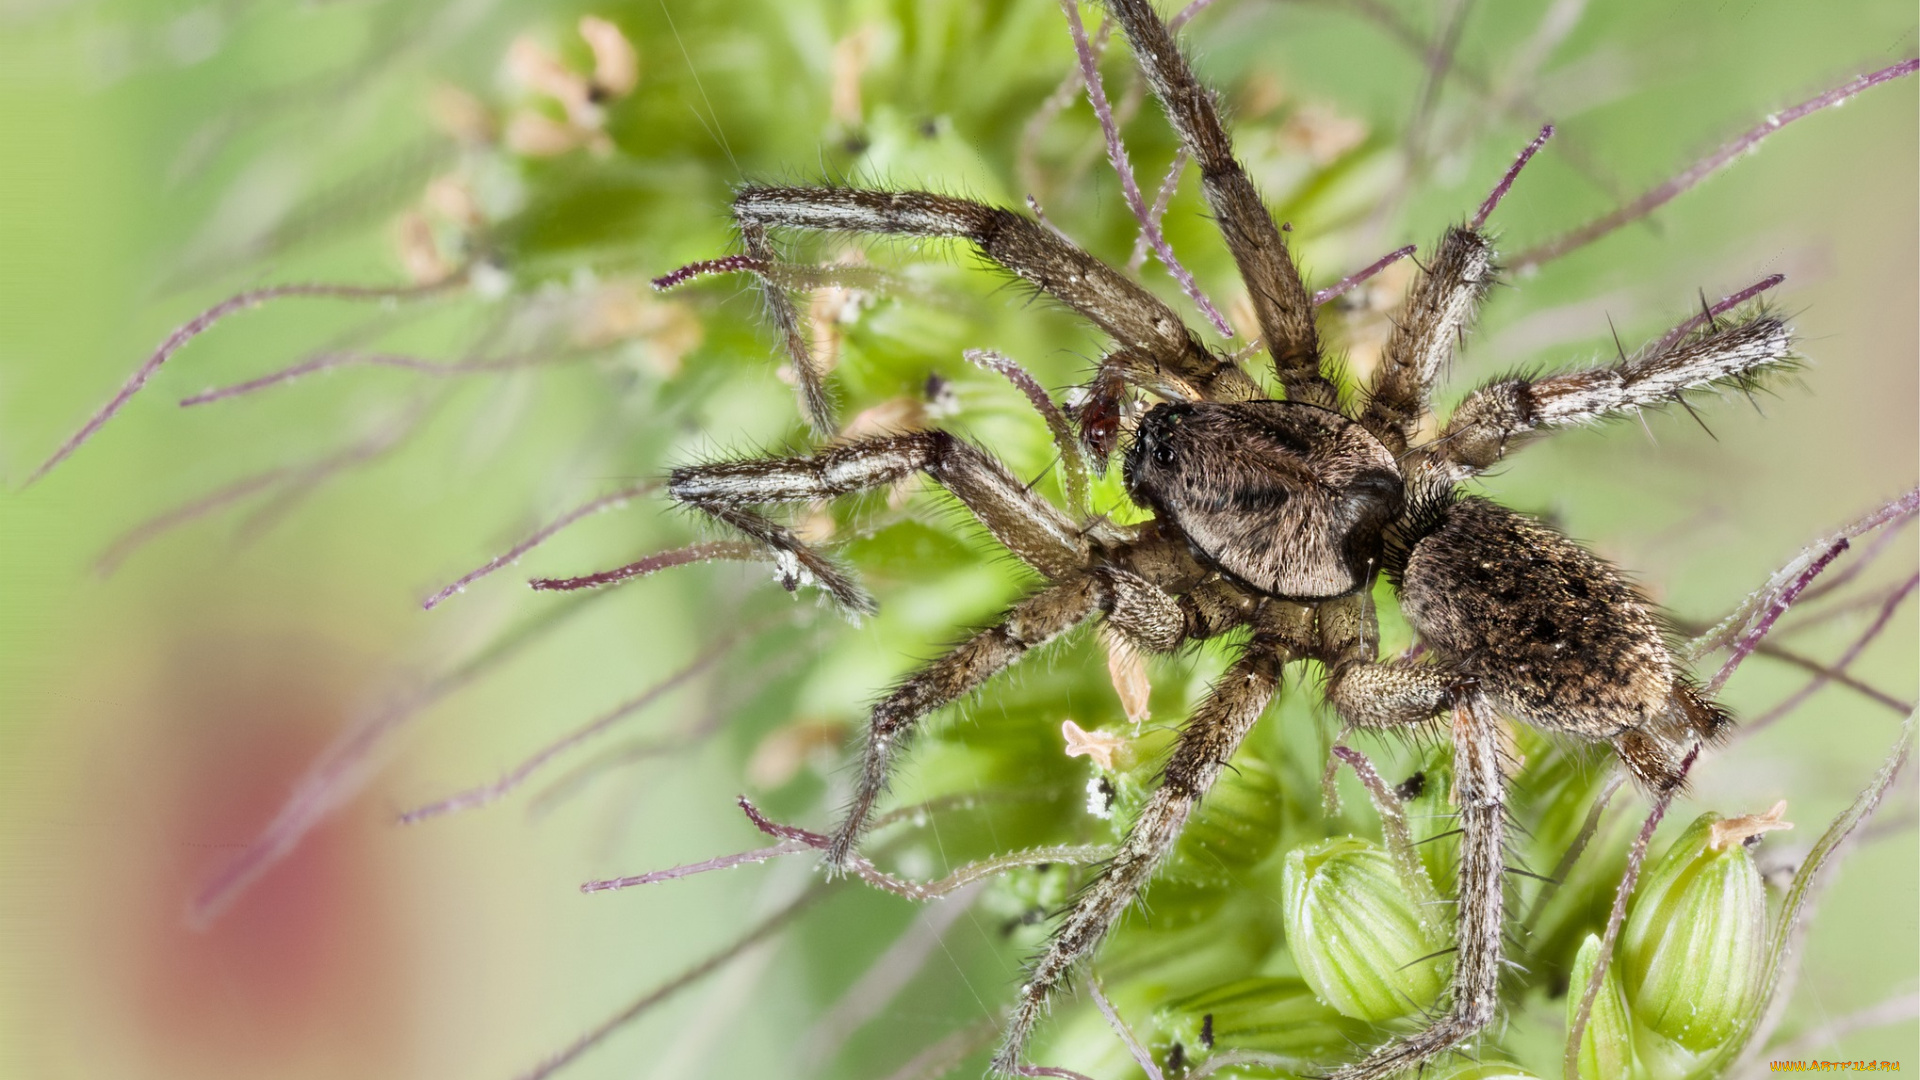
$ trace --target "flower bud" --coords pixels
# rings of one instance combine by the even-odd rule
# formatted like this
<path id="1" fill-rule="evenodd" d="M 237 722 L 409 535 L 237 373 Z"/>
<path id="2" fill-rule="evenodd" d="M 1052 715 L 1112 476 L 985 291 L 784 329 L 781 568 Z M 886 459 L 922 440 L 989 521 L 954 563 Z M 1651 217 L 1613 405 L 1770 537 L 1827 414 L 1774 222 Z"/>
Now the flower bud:
<path id="1" fill-rule="evenodd" d="M 1746 843 L 1768 829 L 1785 827 L 1779 819 L 1784 803 L 1769 814 L 1725 820 L 1716 814 L 1706 814 L 1691 824 L 1639 883 L 1621 938 L 1622 983 L 1633 1017 L 1642 1028 L 1672 1042 L 1677 1048 L 1697 1053 L 1716 1049 L 1736 1033 L 1755 1003 L 1765 943 L 1765 890 Z"/>
<path id="2" fill-rule="evenodd" d="M 1444 984 L 1447 942 L 1423 928 L 1418 910 L 1395 874 L 1388 853 L 1372 842 L 1347 836 L 1289 851 L 1284 862 L 1282 908 L 1289 949 L 1303 977 L 1321 999 L 1347 1017 L 1377 1022 L 1409 1015 L 1432 1004 Z"/>
<path id="3" fill-rule="evenodd" d="M 1372 1037 L 1370 1026 L 1344 1017 L 1316 998 L 1312 989 L 1299 978 L 1250 978 L 1215 987 L 1168 1003 L 1156 1013 L 1157 1044 L 1164 1045 L 1168 1072 L 1175 1074 L 1202 1061 L 1218 1050 L 1244 1050 L 1283 1057 L 1301 1071 L 1316 1070 L 1326 1062 L 1351 1055 L 1353 1045 L 1364 1044 Z"/>
<path id="4" fill-rule="evenodd" d="M 1583 1032 L 1577 1061 L 1579 1080 L 1611 1080 L 1631 1075 L 1634 1068 L 1633 1035 L 1625 996 L 1621 988 L 1617 967 L 1610 965 L 1603 978 Z M 1569 1034 L 1600 954 L 1601 938 L 1589 933 L 1580 948 L 1572 970 L 1567 998 Z"/>

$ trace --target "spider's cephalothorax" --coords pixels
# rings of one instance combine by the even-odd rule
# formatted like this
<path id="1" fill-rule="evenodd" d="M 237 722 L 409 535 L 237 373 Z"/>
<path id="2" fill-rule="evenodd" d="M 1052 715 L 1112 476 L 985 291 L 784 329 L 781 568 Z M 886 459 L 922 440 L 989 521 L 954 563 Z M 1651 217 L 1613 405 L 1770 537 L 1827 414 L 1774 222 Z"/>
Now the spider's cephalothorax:
<path id="1" fill-rule="evenodd" d="M 681 468 L 670 479 L 672 496 L 767 545 L 790 589 L 810 577 L 856 612 L 873 604 L 847 572 L 755 507 L 823 500 L 926 473 L 967 507 L 1000 543 L 1046 579 L 993 624 L 909 676 L 874 706 L 853 801 L 828 850 L 829 865 L 844 869 L 901 750 L 921 720 L 1079 623 L 1098 618 L 1141 649 L 1162 652 L 1238 630 L 1231 664 L 1183 727 L 1156 789 L 1097 878 L 1075 900 L 1024 982 L 995 1067 L 1011 1073 L 1048 1002 L 1144 888 L 1201 799 L 1277 692 L 1285 667 L 1309 659 L 1325 667 L 1327 701 L 1351 726 L 1398 729 L 1449 717 L 1461 835 L 1451 1002 L 1422 1032 L 1396 1039 L 1334 1073 L 1336 1080 L 1371 1080 L 1419 1065 L 1470 1037 L 1494 1019 L 1501 959 L 1504 807 L 1500 717 L 1611 745 L 1639 781 L 1659 791 L 1678 785 L 1691 752 L 1726 726 L 1726 716 L 1692 689 L 1647 605 L 1612 567 L 1546 526 L 1457 489 L 1531 434 L 1671 402 L 1692 389 L 1744 381 L 1791 356 L 1788 328 L 1764 312 L 1701 319 L 1700 328 L 1604 366 L 1489 383 L 1472 392 L 1426 442 L 1432 388 L 1494 279 L 1493 246 L 1477 225 L 1450 229 L 1431 253 L 1358 406 L 1347 412 L 1320 351 L 1310 298 L 1279 231 L 1238 162 L 1212 103 L 1147 0 L 1107 0 L 1182 142 L 1199 167 L 1204 194 L 1240 269 L 1286 401 L 1265 401 L 1245 370 L 1202 347 L 1174 312 L 1150 292 L 1027 216 L 941 194 L 832 188 L 748 187 L 733 204 L 750 257 L 771 261 L 776 228 L 960 239 L 1113 337 L 1080 414 L 1090 448 L 1113 450 L 1123 395 L 1139 390 L 1165 400 L 1144 415 L 1124 453 L 1127 493 L 1154 517 L 1132 528 L 1075 518 L 1036 494 L 985 451 L 940 430 L 873 436 L 836 443 L 811 456 L 754 458 Z M 769 276 L 766 298 L 791 354 L 810 421 L 831 431 L 830 411 L 793 302 Z M 1371 585 L 1384 569 L 1426 651 L 1418 660 L 1380 663 Z"/>
<path id="2" fill-rule="evenodd" d="M 1370 581 L 1379 562 L 1383 531 L 1400 514 L 1404 502 L 1400 471 L 1386 448 L 1360 424 L 1319 406 L 1273 401 L 1172 403 L 1155 406 L 1142 421 L 1124 463 L 1126 486 L 1135 502 L 1176 523 L 1208 565 L 1254 592 L 1284 599 L 1315 600 L 1347 595 Z"/>

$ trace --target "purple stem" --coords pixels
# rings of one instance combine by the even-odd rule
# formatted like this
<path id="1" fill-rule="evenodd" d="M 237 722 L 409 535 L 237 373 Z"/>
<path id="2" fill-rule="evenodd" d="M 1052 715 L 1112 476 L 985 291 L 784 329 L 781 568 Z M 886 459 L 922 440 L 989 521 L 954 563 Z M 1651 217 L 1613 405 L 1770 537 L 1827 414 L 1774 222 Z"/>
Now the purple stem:
<path id="1" fill-rule="evenodd" d="M 997 1019 L 990 1017 L 950 1033 L 924 1049 L 888 1076 L 884 1080 L 936 1080 L 947 1075 L 972 1053 L 991 1044 L 1000 1033 Z"/>
<path id="2" fill-rule="evenodd" d="M 821 1068 L 835 1059 L 848 1040 L 880 1015 L 922 970 L 936 949 L 944 949 L 946 937 L 960 918 L 969 914 L 983 886 L 976 884 L 915 919 L 908 929 L 889 945 L 813 1025 L 799 1051 L 796 1076 L 816 1076 Z"/>
<path id="3" fill-rule="evenodd" d="M 1124 1021 L 1105 993 L 1098 977 L 1090 974 L 1088 978 L 1089 992 L 1109 1026 L 1117 1033 L 1135 1061 L 1150 1080 L 1164 1080 L 1164 1076 L 1148 1051 L 1139 1041 L 1136 1035 Z"/>
<path id="4" fill-rule="evenodd" d="M 1520 254 L 1510 265 L 1514 271 L 1521 271 L 1559 257 L 1653 212 L 1752 148 L 1768 136 L 1796 120 L 1842 102 L 1874 86 L 1920 70 L 1920 59 L 1909 59 L 1895 65 L 1854 78 L 1848 82 L 1779 113 L 1774 114 L 1676 176 L 1619 209 L 1569 233 Z"/>
<path id="5" fill-rule="evenodd" d="M 696 261 L 650 281 L 652 288 L 657 291 L 667 291 L 700 277 L 739 272 L 750 272 L 761 275 L 767 274 L 771 265 L 765 260 L 746 255 L 737 254 L 718 258 Z"/>
<path id="6" fill-rule="evenodd" d="M 1002 375 L 1023 393 L 1048 426 L 1060 455 L 1062 467 L 1065 472 L 1068 499 L 1076 510 L 1083 511 L 1088 507 L 1089 485 L 1086 462 L 1066 416 L 1034 377 L 1015 361 L 996 351 L 977 349 L 964 351 L 964 357 L 974 364 Z"/>
<path id="7" fill-rule="evenodd" d="M 1381 823 L 1383 836 L 1395 870 L 1405 890 L 1421 908 L 1421 923 L 1427 925 L 1429 918 L 1427 913 L 1439 907 L 1439 897 L 1424 864 L 1417 854 L 1403 804 L 1372 763 L 1362 752 L 1344 745 L 1336 745 L 1331 750 L 1333 756 L 1350 767 L 1367 792 Z"/>
<path id="8" fill-rule="evenodd" d="M 192 340 L 228 316 L 284 297 L 312 297 L 354 300 L 413 299 L 443 291 L 466 281 L 464 270 L 439 281 L 415 286 L 387 287 L 354 286 L 320 283 L 296 283 L 261 288 L 237 294 L 209 308 L 174 331 L 135 371 L 116 394 L 26 480 L 30 486 L 72 454 L 117 413 L 171 357 Z"/>
<path id="9" fill-rule="evenodd" d="M 1873 640 L 1881 634 L 1898 608 L 1920 585 L 1920 573 L 1911 576 L 1884 601 L 1874 621 L 1827 670 L 1822 671 L 1790 697 L 1740 729 L 1742 735 L 1749 735 L 1763 729 L 1789 713 L 1847 669 Z"/>
<path id="10" fill-rule="evenodd" d="M 372 462 L 397 448 L 412 430 L 421 413 L 417 412 L 414 417 L 387 432 L 377 435 L 338 453 L 292 470 L 277 493 L 247 516 L 236 529 L 236 539 L 244 541 L 262 533 L 318 490 L 322 483 L 347 469 Z"/>
<path id="11" fill-rule="evenodd" d="M 381 752 L 388 750 L 395 737 L 429 707 L 469 684 L 586 606 L 578 602 L 519 624 L 454 668 L 372 713 L 342 733 L 315 761 L 271 820 L 241 854 L 228 864 L 196 895 L 189 910 L 189 924 L 204 930 L 249 887 L 297 846 L 304 836 L 358 794 L 379 768 Z"/>
<path id="12" fill-rule="evenodd" d="M 434 377 L 446 377 L 506 371 L 553 362 L 559 358 L 548 355 L 536 355 L 488 360 L 462 361 L 436 361 L 404 354 L 355 352 L 348 351 L 319 353 L 290 366 L 257 378 L 183 398 L 177 403 L 182 407 L 192 407 L 227 400 L 321 371 L 342 367 L 360 365 L 406 370 Z"/>
<path id="13" fill-rule="evenodd" d="M 253 495 L 280 486 L 283 491 L 259 513 L 274 518 L 325 478 L 343 469 L 366 462 L 392 448 L 398 442 L 399 434 L 384 434 L 307 463 L 273 468 L 243 479 L 153 517 L 129 529 L 107 547 L 95 561 L 95 570 L 101 577 L 111 576 L 127 558 L 167 533 Z M 241 527 L 242 534 L 258 529 L 265 520 L 257 515 Z"/>
<path id="14" fill-rule="evenodd" d="M 1039 223 L 1051 232 L 1062 239 L 1074 242 L 1067 234 L 1053 223 L 1046 213 L 1035 195 L 1030 193 L 1025 196 L 1025 201 L 1031 212 Z"/>
<path id="15" fill-rule="evenodd" d="M 1170 35 L 1178 32 L 1187 23 L 1209 6 L 1214 0 L 1192 0 L 1184 7 L 1167 21 L 1167 29 Z"/>
<path id="16" fill-rule="evenodd" d="M 1157 229 L 1164 218 L 1172 197 L 1176 192 L 1185 169 L 1191 159 L 1188 150 L 1183 146 L 1177 149 L 1172 162 L 1158 189 L 1148 216 Z M 1143 266 L 1148 252 L 1148 237 L 1143 229 L 1136 239 L 1126 265 L 1129 272 L 1138 273 Z"/>
<path id="17" fill-rule="evenodd" d="M 837 286 L 848 287 L 867 287 L 892 283 L 886 275 L 861 264 L 833 264 L 815 265 L 780 263 L 749 255 L 737 254 L 692 263 L 652 280 L 651 285 L 657 291 L 667 291 L 699 278 L 731 273 L 751 273 L 770 283 L 802 289 Z"/>
<path id="18" fill-rule="evenodd" d="M 1140 229 L 1169 273 L 1224 338 L 1234 337 L 1230 325 L 1199 288 L 1194 278 L 1178 260 L 1150 214 L 1132 170 L 1098 70 L 1098 61 L 1078 12 L 1077 0 L 1059 0 L 1067 18 L 1090 102 L 1098 118 L 1105 138 L 1109 159 L 1119 179 L 1125 200 L 1139 223 Z"/>
<path id="19" fill-rule="evenodd" d="M 294 469 L 290 466 L 281 466 L 250 476 L 199 498 L 152 517 L 121 534 L 95 559 L 94 570 L 102 577 L 110 576 L 131 555 L 168 532 L 268 488 L 281 481 Z"/>
<path id="20" fill-rule="evenodd" d="M 1659 794 L 1631 849 L 1623 876 L 1619 883 L 1595 963 L 1569 1032 L 1564 1064 L 1566 1080 L 1578 1080 L 1577 1064 L 1584 1033 L 1612 958 L 1612 950 L 1623 925 L 1630 897 L 1644 864 L 1651 839 L 1698 757 L 1699 749 L 1696 745 L 1683 760 L 1675 783 Z"/>
<path id="21" fill-rule="evenodd" d="M 1849 541 L 1843 537 L 1833 541 L 1782 590 L 1771 600 L 1759 621 L 1733 644 L 1726 660 L 1704 689 L 1706 696 L 1716 694 L 1742 662 L 1749 656 L 1798 597 L 1837 557 L 1849 548 Z"/>
<path id="22" fill-rule="evenodd" d="M 1786 279 L 1784 274 L 1774 274 L 1722 299 L 1714 305 L 1670 330 L 1660 339 L 1645 351 L 1645 355 L 1658 356 L 1716 317 L 1781 284 Z"/>
<path id="23" fill-rule="evenodd" d="M 1520 173 L 1530 160 L 1554 133 L 1554 126 L 1549 123 L 1542 126 L 1537 136 L 1524 148 L 1496 186 L 1485 199 L 1468 227 L 1472 230 L 1478 231 L 1509 191 Z"/>
<path id="24" fill-rule="evenodd" d="M 935 899 L 1006 869 L 1049 863 L 1089 865 L 1112 857 L 1111 848 L 1087 845 L 1047 847 L 1012 853 L 966 864 L 939 880 L 925 883 L 910 881 L 878 870 L 871 861 L 857 854 L 850 856 L 847 869 L 870 885 L 915 901 Z M 760 812 L 746 797 L 740 796 L 737 803 L 753 824 L 764 833 L 781 840 L 798 842 L 810 848 L 824 850 L 831 846 L 831 838 L 823 834 L 773 821 Z"/>
<path id="25" fill-rule="evenodd" d="M 1855 559 L 1850 560 L 1847 567 L 1826 578 L 1803 594 L 1803 600 L 1810 602 L 1830 594 L 1854 580 L 1860 573 L 1869 568 L 1898 538 L 1904 527 L 1912 518 L 1908 517 L 1878 534 Z M 1806 620 L 1801 620 L 1795 628 L 1806 626 Z"/>
<path id="26" fill-rule="evenodd" d="M 1616 767 L 1599 790 L 1578 832 L 1542 887 L 1522 923 L 1525 932 L 1530 933 L 1544 908 L 1563 883 L 1597 832 L 1601 818 L 1611 799 L 1627 781 L 1627 774 Z"/>
<path id="27" fill-rule="evenodd" d="M 622 720 L 646 708 L 715 664 L 728 653 L 743 635 L 737 632 L 723 638 L 678 671 L 572 732 L 540 749 L 493 783 L 471 788 L 406 812 L 399 817 L 399 824 L 410 825 L 448 814 L 486 806 L 510 794 L 550 761 L 569 750 L 590 740 Z"/>
<path id="28" fill-rule="evenodd" d="M 1916 488 L 1888 502 L 1839 531 L 1833 538 L 1810 545 L 1728 618 L 1693 642 L 1691 650 L 1695 658 L 1715 648 L 1728 647 L 1729 657 L 1704 690 L 1710 696 L 1719 690 L 1746 657 L 1750 655 L 1790 606 L 1849 545 L 1850 540 L 1889 523 L 1903 521 L 1920 512 L 1920 488 Z"/>
<path id="29" fill-rule="evenodd" d="M 578 520 L 611 508 L 622 506 L 630 500 L 646 496 L 657 489 L 657 483 L 650 482 L 630 487 L 590 501 L 567 512 L 545 527 L 535 532 L 486 564 L 469 572 L 421 602 L 423 610 L 431 610 L 475 582 L 518 560 L 528 552 Z"/>
<path id="30" fill-rule="evenodd" d="M 1317 291 L 1312 298 L 1313 305 L 1318 307 L 1342 295 L 1363 283 L 1397 261 L 1414 253 L 1417 246 L 1408 245 L 1387 254 L 1361 270 L 1344 278 L 1330 287 Z"/>
<path id="31" fill-rule="evenodd" d="M 769 916 L 720 951 L 706 958 L 633 1002 L 619 1012 L 520 1076 L 517 1080 L 545 1080 L 602 1042 L 612 1034 L 693 983 L 723 966 L 743 952 L 781 930 L 809 906 L 831 892 L 825 885 L 816 885 L 783 908 Z"/>
<path id="32" fill-rule="evenodd" d="M 751 544 L 735 540 L 698 543 L 658 553 L 617 568 L 577 577 L 561 579 L 547 578 L 533 579 L 527 584 L 536 591 L 568 591 L 597 588 L 652 574 L 659 571 L 692 563 L 719 560 L 749 561 L 765 557 L 765 551 Z"/>
<path id="33" fill-rule="evenodd" d="M 1055 118 L 1072 103 L 1082 87 L 1081 69 L 1076 65 L 1065 76 L 1024 125 L 1018 157 L 1018 171 L 1023 183 L 1031 187 L 1040 187 L 1038 171 L 1034 161 L 1039 139 Z M 1103 54 L 1108 45 L 1113 25 L 1111 17 L 1105 16 L 1093 36 L 1092 46 L 1096 59 Z"/>
<path id="34" fill-rule="evenodd" d="M 713 871 L 766 862 L 778 857 L 815 849 L 801 840 L 784 840 L 776 845 L 632 876 L 587 881 L 579 886 L 582 893 L 619 890 L 669 881 Z"/>

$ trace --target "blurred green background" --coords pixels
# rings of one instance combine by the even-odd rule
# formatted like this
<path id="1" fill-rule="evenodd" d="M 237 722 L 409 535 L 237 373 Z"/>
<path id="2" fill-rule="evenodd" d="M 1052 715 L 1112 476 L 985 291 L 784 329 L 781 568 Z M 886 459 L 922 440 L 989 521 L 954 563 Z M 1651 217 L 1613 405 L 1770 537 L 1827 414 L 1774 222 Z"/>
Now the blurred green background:
<path id="1" fill-rule="evenodd" d="M 1022 129 L 1072 64 L 1062 17 L 1052 2 L 301 3 L 7 2 L 0 13 L 0 688 L 0 1072 L 19 1077 L 502 1077 L 513 1075 L 724 943 L 810 878 L 798 861 L 633 892 L 582 897 L 577 883 L 756 846 L 731 801 L 768 734 L 798 719 L 845 725 L 887 680 L 1013 595 L 1021 579 L 936 513 L 854 546 L 888 612 L 857 630 L 771 586 L 762 567 L 695 567 L 578 601 L 528 593 L 516 580 L 607 567 L 696 535 L 684 518 L 646 500 L 590 521 L 430 614 L 417 601 L 568 507 L 695 457 L 801 440 L 753 299 L 728 281 L 684 293 L 703 338 L 684 349 L 637 300 L 641 330 L 583 360 L 448 380 L 355 367 L 188 411 L 175 399 L 282 367 L 315 349 L 369 346 L 436 358 L 515 356 L 565 338 L 600 291 L 727 250 L 726 193 L 748 177 L 928 185 L 1018 204 L 1036 175 L 1050 217 L 1102 256 L 1124 262 L 1133 232 L 1080 101 L 1036 142 L 1037 174 L 1021 174 Z M 1737 398 L 1702 410 L 1715 439 L 1678 414 L 1561 435 L 1520 455 L 1485 487 L 1594 545 L 1683 621 L 1713 621 L 1809 541 L 1915 483 L 1917 431 L 1916 83 L 1908 78 L 1802 122 L 1653 217 L 1497 291 L 1453 387 L 1511 368 L 1589 360 L 1655 336 L 1698 304 L 1777 271 L 1808 365 L 1750 408 Z M 1242 115 L 1242 145 L 1321 283 L 1462 217 L 1546 114 L 1562 131 L 1494 219 L 1510 252 L 1592 219 L 1777 109 L 1916 51 L 1911 4 L 1501 2 L 1467 9 L 1455 78 L 1433 100 L 1429 167 L 1383 215 L 1426 65 L 1360 4 L 1221 0 L 1191 27 L 1203 70 Z M 836 894 L 781 939 L 679 997 L 577 1064 L 567 1076 L 881 1076 L 1010 999 L 1019 953 L 981 916 L 959 918 L 907 989 L 838 1052 L 802 1066 L 835 1002 L 896 936 L 929 916 L 889 897 Z M 1036 474 L 1050 457 L 1045 433 L 1008 387 L 959 358 L 967 346 L 1006 350 L 1058 389 L 1078 380 L 1097 338 L 941 252 L 849 331 L 840 382 L 849 416 L 944 375 L 960 403 L 952 423 Z M 410 308 L 299 299 L 237 318 L 187 349 L 92 443 L 31 488 L 26 478 L 174 325 L 238 288 L 279 281 L 402 282 L 393 224 L 435 177 L 463 170 L 497 216 L 483 241 L 510 285 Z M 1911 774 L 1819 906 L 1784 1034 L 1915 989 L 1919 899 Z M 502 72 L 512 39 L 529 33 L 580 65 L 579 12 L 611 17 L 639 48 L 639 88 L 607 111 L 611 148 L 504 164 L 436 135 L 428 102 L 449 84 L 502 111 L 524 96 Z M 1773 842 L 1788 865 L 1873 772 L 1898 716 L 1831 686 L 1784 722 L 1706 762 L 1676 819 L 1754 811 L 1785 797 L 1800 831 Z M 557 805 L 527 798 L 405 829 L 397 812 L 496 775 L 544 743 L 674 672 L 729 627 L 785 621 L 630 725 L 629 737 L 725 721 L 687 751 L 618 768 Z M 567 618 L 428 707 L 379 751 L 369 783 L 207 930 L 188 927 L 190 901 L 258 833 L 328 743 L 528 623 Z M 1052 695 L 1100 690 L 1100 652 L 1082 641 L 986 695 L 967 715 L 1057 753 Z M 103 577 L 95 559 L 139 522 L 266 469 L 292 469 L 285 485 L 168 532 Z M 1850 672 L 1904 701 L 1916 694 L 1916 631 L 1909 604 Z M 1172 241 L 1224 306 L 1236 286 L 1188 182 L 1168 219 Z M 824 826 L 835 772 L 808 768 L 764 796 L 785 817 Z M 1848 1035 L 1816 1056 L 1920 1060 L 1911 1018 Z M 1785 697 L 1806 674 L 1756 659 L 1724 695 L 1748 716 Z M 1144 183 L 1156 182 L 1173 146 L 1149 105 L 1127 131 Z M 1832 658 L 1871 620 L 1865 607 L 1795 634 L 1794 649 Z M 963 729 L 902 782 L 902 802 L 965 765 Z M 304 488 L 301 467 L 403 433 L 400 443 Z M 1899 582 L 1914 563 L 1911 530 L 1860 580 L 1863 589 Z M 852 65 L 860 91 L 857 123 L 835 113 L 834 84 Z M 1356 149 L 1313 163 L 1314 137 L 1339 138 L 1345 123 L 1365 137 Z M 1448 10 L 1405 3 L 1387 10 L 1428 36 Z M 1538 56 L 1529 52 L 1556 18 L 1569 32 Z"/>

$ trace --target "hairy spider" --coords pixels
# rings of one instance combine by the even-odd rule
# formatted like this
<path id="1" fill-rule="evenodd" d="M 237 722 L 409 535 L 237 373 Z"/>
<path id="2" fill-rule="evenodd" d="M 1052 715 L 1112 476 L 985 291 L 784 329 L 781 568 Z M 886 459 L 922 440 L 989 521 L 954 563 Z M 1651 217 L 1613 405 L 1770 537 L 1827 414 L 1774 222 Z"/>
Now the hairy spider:
<path id="1" fill-rule="evenodd" d="M 750 263 L 764 268 L 777 258 L 769 232 L 788 229 L 968 240 L 989 260 L 1085 317 L 1113 339 L 1079 414 L 1086 444 L 1105 455 L 1132 388 L 1164 399 L 1141 415 L 1122 451 L 1126 493 L 1153 517 L 1133 527 L 1075 518 L 1034 493 L 987 452 L 942 430 L 877 435 L 832 445 L 808 456 L 768 456 L 690 466 L 672 472 L 670 495 L 766 546 L 789 590 L 811 578 L 854 613 L 874 603 L 844 569 L 757 508 L 830 499 L 925 473 L 954 495 L 1002 545 L 1046 579 L 992 624 L 906 678 L 873 707 L 854 794 L 825 858 L 844 872 L 896 761 L 923 717 L 969 693 L 1034 649 L 1096 617 L 1140 649 L 1161 652 L 1244 630 L 1230 666 L 1183 727 L 1156 790 L 1109 861 L 1070 907 L 1024 982 L 993 1068 L 1010 1074 L 1046 1005 L 1146 886 L 1193 811 L 1274 697 L 1288 665 L 1315 660 L 1326 669 L 1325 699 L 1349 725 L 1404 729 L 1449 715 L 1462 839 L 1451 1004 L 1421 1032 L 1394 1040 L 1333 1074 L 1340 1080 L 1372 1080 L 1415 1066 L 1459 1044 L 1494 1020 L 1501 956 L 1504 803 L 1499 718 L 1608 744 L 1647 789 L 1671 791 L 1699 746 L 1725 731 L 1729 717 L 1690 685 L 1647 602 L 1608 564 L 1545 525 L 1458 489 L 1531 434 L 1672 402 L 1696 388 L 1745 382 L 1791 359 L 1791 333 L 1781 320 L 1758 310 L 1721 319 L 1732 303 L 1708 309 L 1693 331 L 1664 339 L 1609 366 L 1492 381 L 1471 393 L 1427 439 L 1432 388 L 1497 275 L 1493 246 L 1481 229 L 1514 171 L 1467 225 L 1448 229 L 1420 275 L 1379 367 L 1358 403 L 1344 404 L 1316 334 L 1312 303 L 1280 231 L 1237 159 L 1215 105 L 1148 0 L 1107 0 L 1185 149 L 1199 165 L 1205 196 L 1246 284 L 1285 400 L 1269 400 L 1232 358 L 1210 351 L 1160 299 L 1039 222 L 1015 212 L 941 194 L 832 187 L 746 187 L 732 204 Z M 795 365 L 804 411 L 819 431 L 832 430 L 831 408 L 792 301 L 772 275 L 764 275 L 766 300 Z M 1380 662 L 1371 587 L 1384 572 L 1427 651 L 1416 661 Z"/>

